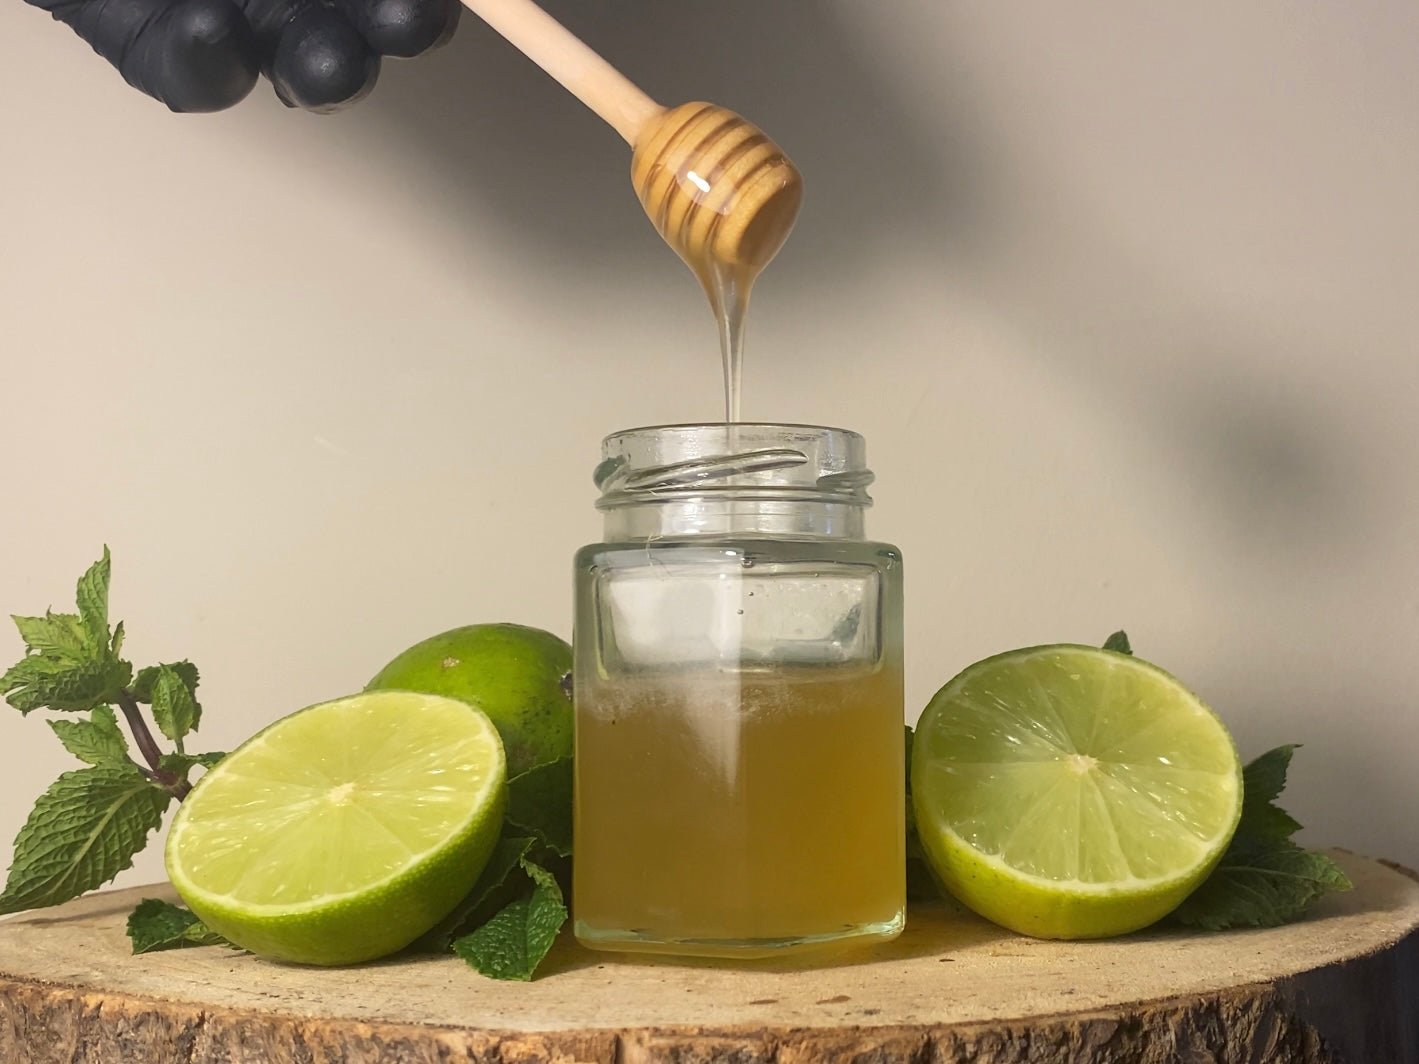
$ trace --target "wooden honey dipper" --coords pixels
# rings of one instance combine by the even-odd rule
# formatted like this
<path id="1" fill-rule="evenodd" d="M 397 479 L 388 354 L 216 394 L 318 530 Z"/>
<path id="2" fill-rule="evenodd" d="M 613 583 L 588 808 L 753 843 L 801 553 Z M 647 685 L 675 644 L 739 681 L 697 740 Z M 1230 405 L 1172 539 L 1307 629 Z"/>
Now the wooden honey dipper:
<path id="1" fill-rule="evenodd" d="M 725 278 L 735 279 L 746 295 L 754 276 L 774 257 L 791 230 L 802 200 L 802 177 L 791 161 L 759 128 L 733 112 L 709 103 L 689 103 L 668 109 L 656 102 L 531 0 L 461 0 L 470 9 L 614 128 L 633 149 L 631 176 L 633 187 L 654 227 L 694 271 L 708 290 L 725 285 Z"/>

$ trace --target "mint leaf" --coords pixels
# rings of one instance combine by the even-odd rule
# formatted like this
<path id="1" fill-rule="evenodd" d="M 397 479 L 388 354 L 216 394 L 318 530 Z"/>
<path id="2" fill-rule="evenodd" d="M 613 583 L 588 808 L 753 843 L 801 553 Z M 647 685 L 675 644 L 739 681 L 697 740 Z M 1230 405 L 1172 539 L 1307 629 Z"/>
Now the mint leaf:
<path id="1" fill-rule="evenodd" d="M 177 673 L 190 693 L 195 697 L 200 678 L 197 667 L 187 660 L 151 666 L 139 670 L 132 683 L 132 692 L 137 702 L 147 704 L 152 703 L 154 686 L 162 670 L 167 669 Z"/>
<path id="2" fill-rule="evenodd" d="M 181 753 L 183 738 L 200 725 L 201 709 L 181 674 L 171 666 L 163 665 L 158 667 L 158 673 L 152 688 L 152 710 L 154 719 L 163 735 L 176 743 Z"/>
<path id="3" fill-rule="evenodd" d="M 130 914 L 126 925 L 134 955 L 169 949 L 197 946 L 231 945 L 225 938 L 206 927 L 197 916 L 188 910 L 158 899 L 143 899 Z"/>
<path id="4" fill-rule="evenodd" d="M 115 711 L 111 707 L 102 706 L 93 710 L 88 721 L 51 720 L 47 723 L 70 753 L 90 765 L 123 764 L 129 762 L 127 742 L 117 723 Z"/>
<path id="5" fill-rule="evenodd" d="M 1307 851 L 1290 842 L 1275 842 L 1255 848 L 1231 848 L 1209 878 L 1173 912 L 1173 919 L 1185 925 L 1210 930 L 1224 930 L 1239 927 L 1273 927 L 1299 919 L 1319 899 L 1329 893 L 1349 890 L 1353 884 L 1335 862 L 1323 853 Z"/>
<path id="6" fill-rule="evenodd" d="M 88 647 L 95 652 L 109 647 L 111 639 L 108 622 L 108 603 L 111 561 L 109 549 L 105 545 L 101 559 L 93 564 L 77 582 L 76 598 L 80 619 L 86 635 Z"/>
<path id="7" fill-rule="evenodd" d="M 131 677 L 131 666 L 126 662 L 105 658 L 76 662 L 65 655 L 43 652 L 24 657 L 0 677 L 0 691 L 4 692 L 8 703 L 25 714 L 42 707 L 62 711 L 87 712 L 101 705 L 114 701 Z"/>
<path id="8" fill-rule="evenodd" d="M 1249 840 L 1268 839 L 1280 841 L 1289 839 L 1302 825 L 1274 803 L 1285 786 L 1288 767 L 1294 751 L 1299 748 L 1298 743 L 1278 747 L 1260 756 L 1245 767 L 1243 809 L 1237 834 Z"/>
<path id="9" fill-rule="evenodd" d="M 1244 767 L 1245 797 L 1247 802 L 1271 802 L 1278 798 L 1285 786 L 1290 762 L 1295 750 L 1300 748 L 1300 744 L 1286 744 L 1268 751 L 1256 758 Z"/>
<path id="10" fill-rule="evenodd" d="M 81 620 L 77 614 L 57 614 L 47 611 L 44 617 L 11 616 L 28 649 L 38 652 L 47 652 L 67 657 L 73 660 L 82 660 L 90 656 L 85 629 Z"/>
<path id="11" fill-rule="evenodd" d="M 519 863 L 531 881 L 531 891 L 506 906 L 483 925 L 452 943 L 454 952 L 482 974 L 495 979 L 530 981 L 533 974 L 552 946 L 568 914 L 555 876 L 540 866 L 524 859 Z"/>
<path id="12" fill-rule="evenodd" d="M 498 843 L 474 886 L 466 897 L 439 923 L 415 942 L 415 950 L 431 952 L 446 952 L 455 938 L 472 931 L 513 900 L 519 888 L 525 887 L 525 877 L 516 874 L 523 859 L 528 856 L 536 841 L 531 837 L 504 836 Z"/>
<path id="13" fill-rule="evenodd" d="M 531 835 L 562 857 L 570 856 L 572 851 L 572 816 L 573 760 L 570 756 L 559 759 L 533 768 L 509 780 L 506 819 L 509 824 Z"/>
<path id="14" fill-rule="evenodd" d="M 41 796 L 15 839 L 13 859 L 5 889 L 0 896 L 0 915 L 64 902 L 108 881 L 131 865 L 133 856 L 145 845 L 148 834 L 159 826 L 172 794 L 150 783 L 134 765 L 101 765 L 65 773 Z"/>
<path id="15" fill-rule="evenodd" d="M 1133 653 L 1127 633 L 1123 630 L 1119 630 L 1110 635 L 1103 645 L 1103 649 L 1129 655 Z"/>

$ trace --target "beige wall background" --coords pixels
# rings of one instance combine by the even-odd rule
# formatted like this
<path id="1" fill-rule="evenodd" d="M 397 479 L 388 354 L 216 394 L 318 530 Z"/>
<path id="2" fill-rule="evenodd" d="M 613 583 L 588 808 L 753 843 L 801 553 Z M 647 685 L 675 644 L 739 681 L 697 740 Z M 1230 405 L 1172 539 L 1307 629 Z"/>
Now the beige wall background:
<path id="1" fill-rule="evenodd" d="M 664 100 L 711 98 L 756 117 L 806 171 L 810 196 L 797 234 L 762 282 L 750 327 L 745 416 L 843 424 L 864 431 L 879 479 L 871 531 L 902 546 L 909 562 L 909 715 L 965 663 L 1015 645 L 1097 640 L 1126 625 L 1139 651 L 1185 678 L 1226 717 L 1246 754 L 1301 741 L 1287 802 L 1312 840 L 1419 863 L 1414 764 L 1419 728 L 1419 6 L 1407 1 L 1022 4 L 830 0 L 559 0 L 550 7 Z M 570 554 L 599 533 L 590 478 L 601 435 L 620 426 L 717 417 L 720 375 L 709 315 L 689 276 L 638 215 L 617 138 L 470 17 L 445 51 L 386 69 L 372 98 L 335 118 L 287 112 L 264 87 L 232 113 L 178 118 L 133 92 L 66 30 L 14 1 L 0 8 L 0 475 L 5 501 L 0 607 L 20 613 L 67 605 L 73 580 L 107 541 L 115 553 L 114 605 L 138 663 L 188 656 L 203 669 L 204 741 L 226 749 L 280 714 L 357 688 L 404 645 L 456 624 L 503 618 L 569 632 Z M 0 840 L 9 843 L 34 797 L 70 762 L 42 724 L 0 712 Z M 159 878 L 156 849 L 123 882 Z"/>

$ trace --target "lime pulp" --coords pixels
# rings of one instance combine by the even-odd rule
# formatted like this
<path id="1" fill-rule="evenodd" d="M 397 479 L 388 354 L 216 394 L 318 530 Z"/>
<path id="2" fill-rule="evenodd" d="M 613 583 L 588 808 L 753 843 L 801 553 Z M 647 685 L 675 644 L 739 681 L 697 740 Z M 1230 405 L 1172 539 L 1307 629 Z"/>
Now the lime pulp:
<path id="1" fill-rule="evenodd" d="M 505 804 L 506 762 L 496 729 L 481 711 L 454 699 L 404 692 L 362 694 L 307 708 L 271 725 L 228 756 L 202 778 L 177 812 L 166 844 L 167 873 L 183 899 L 204 922 L 236 944 L 268 958 L 314 964 L 345 964 L 371 959 L 402 948 L 448 913 L 472 886 L 496 843 Z"/>
<path id="2" fill-rule="evenodd" d="M 1171 911 L 1203 880 L 1223 854 L 1239 819 L 1242 794 L 1241 767 L 1231 738 L 1217 716 L 1172 676 L 1134 657 L 1086 646 L 1054 645 L 1009 652 L 972 665 L 938 691 L 919 722 L 913 749 L 912 790 L 920 838 L 934 870 L 950 891 L 975 911 L 1013 930 L 1040 937 L 1083 938 L 1120 934 L 1149 925 Z"/>

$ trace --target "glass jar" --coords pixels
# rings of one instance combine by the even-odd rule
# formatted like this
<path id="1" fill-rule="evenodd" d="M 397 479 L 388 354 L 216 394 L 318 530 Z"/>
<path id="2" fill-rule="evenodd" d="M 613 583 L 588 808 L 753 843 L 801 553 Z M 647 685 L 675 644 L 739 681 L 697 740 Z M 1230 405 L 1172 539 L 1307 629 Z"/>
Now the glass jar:
<path id="1" fill-rule="evenodd" d="M 810 426 L 724 423 L 632 429 L 607 437 L 596 475 L 606 539 L 577 553 L 574 693 L 576 716 L 574 910 L 577 938 L 590 948 L 747 957 L 846 939 L 893 937 L 903 927 L 905 899 L 901 556 L 895 547 L 863 539 L 863 512 L 870 503 L 864 439 L 852 431 Z"/>

